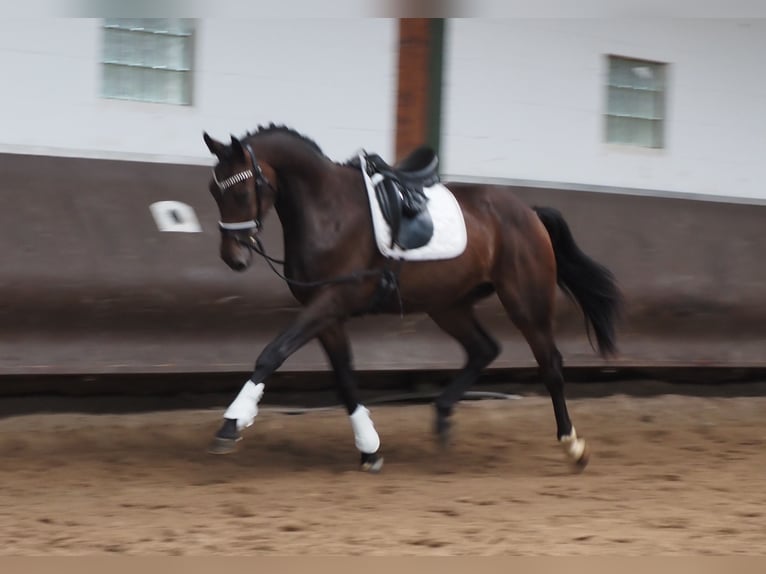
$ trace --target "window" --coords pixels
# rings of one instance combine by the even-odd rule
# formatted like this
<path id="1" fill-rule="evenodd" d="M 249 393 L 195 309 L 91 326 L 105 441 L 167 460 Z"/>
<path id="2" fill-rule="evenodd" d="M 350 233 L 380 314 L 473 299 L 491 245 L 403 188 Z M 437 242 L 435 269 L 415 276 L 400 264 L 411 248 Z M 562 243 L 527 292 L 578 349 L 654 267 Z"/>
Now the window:
<path id="1" fill-rule="evenodd" d="M 609 56 L 609 66 L 606 123 L 606 142 L 624 144 L 651 148 L 662 148 L 664 144 L 663 132 L 664 124 L 665 64 L 613 56 Z"/>
<path id="2" fill-rule="evenodd" d="M 129 19 L 116 18 L 104 20 L 104 40 L 102 97 L 184 105 L 191 103 L 192 84 L 191 80 L 192 66 L 192 21 L 187 19 Z"/>

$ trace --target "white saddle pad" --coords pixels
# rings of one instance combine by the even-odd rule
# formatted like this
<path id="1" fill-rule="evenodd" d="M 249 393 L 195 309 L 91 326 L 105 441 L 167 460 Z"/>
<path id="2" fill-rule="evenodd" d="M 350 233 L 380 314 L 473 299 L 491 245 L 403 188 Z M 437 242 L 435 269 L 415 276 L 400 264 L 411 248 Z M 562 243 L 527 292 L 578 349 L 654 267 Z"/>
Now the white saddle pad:
<path id="1" fill-rule="evenodd" d="M 384 256 L 395 259 L 413 261 L 423 261 L 455 258 L 464 252 L 467 244 L 467 235 L 464 218 L 458 202 L 450 190 L 440 182 L 423 190 L 428 200 L 428 209 L 432 217 L 434 228 L 433 236 L 427 244 L 416 249 L 404 250 L 395 245 L 391 247 L 391 230 L 385 219 L 377 199 L 372 181 L 366 170 L 366 161 L 364 155 L 359 153 L 360 163 L 367 190 L 375 237 L 378 248 Z"/>

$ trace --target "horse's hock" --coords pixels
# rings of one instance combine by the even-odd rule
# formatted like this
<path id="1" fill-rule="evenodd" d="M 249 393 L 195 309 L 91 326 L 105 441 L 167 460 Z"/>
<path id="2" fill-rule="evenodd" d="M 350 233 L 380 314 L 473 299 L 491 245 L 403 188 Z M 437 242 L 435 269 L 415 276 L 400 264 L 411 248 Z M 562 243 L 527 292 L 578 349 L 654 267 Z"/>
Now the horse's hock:
<path id="1" fill-rule="evenodd" d="M 210 171 L 206 167 L 0 154 L 6 204 L 0 215 L 3 265 L 0 271 L 0 313 L 4 339 L 0 349 L 0 374 L 34 374 L 249 371 L 257 353 L 295 313 L 297 306 L 287 288 L 260 260 L 245 274 L 233 274 L 218 258 L 217 213 L 206 189 Z M 590 348 L 579 311 L 560 294 L 558 340 L 567 366 L 766 366 L 762 351 L 766 336 L 766 267 L 762 263 L 766 207 L 604 193 L 532 188 L 508 188 L 531 205 L 550 205 L 564 213 L 581 248 L 614 272 L 626 296 L 628 307 L 617 338 L 621 357 L 606 363 Z M 463 357 L 456 344 L 423 317 L 374 316 L 350 323 L 356 367 L 361 370 L 446 369 L 459 367 Z M 479 305 L 484 324 L 503 342 L 504 351 L 494 367 L 533 367 L 532 355 L 494 297 Z M 282 371 L 328 370 L 322 350 L 313 342 L 285 362 Z M 282 242 L 279 220 L 271 215 L 262 237 L 271 255 L 280 257 Z"/>

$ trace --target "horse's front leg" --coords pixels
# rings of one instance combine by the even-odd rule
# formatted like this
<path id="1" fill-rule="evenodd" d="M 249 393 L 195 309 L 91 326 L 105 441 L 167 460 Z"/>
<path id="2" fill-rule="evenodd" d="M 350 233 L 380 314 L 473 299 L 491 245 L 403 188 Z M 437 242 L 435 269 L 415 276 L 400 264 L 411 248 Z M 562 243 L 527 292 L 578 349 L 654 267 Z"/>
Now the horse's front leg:
<path id="1" fill-rule="evenodd" d="M 265 347 L 257 359 L 253 373 L 224 414 L 224 421 L 209 448 L 211 454 L 227 454 L 234 451 L 237 443 L 241 438 L 241 431 L 251 425 L 258 413 L 258 404 L 263 394 L 265 380 L 282 365 L 285 360 L 324 329 L 337 321 L 341 300 L 333 292 L 328 290 L 320 294 L 307 306 L 299 314 L 292 324 Z"/>
<path id="2" fill-rule="evenodd" d="M 343 325 L 339 322 L 319 332 L 318 337 L 334 371 L 337 385 L 338 394 L 347 411 L 354 435 L 355 444 L 361 455 L 361 470 L 376 473 L 382 469 L 383 463 L 383 457 L 379 454 L 380 440 L 378 434 L 370 417 L 369 411 L 359 400 L 357 385 L 353 373 L 350 345 Z"/>

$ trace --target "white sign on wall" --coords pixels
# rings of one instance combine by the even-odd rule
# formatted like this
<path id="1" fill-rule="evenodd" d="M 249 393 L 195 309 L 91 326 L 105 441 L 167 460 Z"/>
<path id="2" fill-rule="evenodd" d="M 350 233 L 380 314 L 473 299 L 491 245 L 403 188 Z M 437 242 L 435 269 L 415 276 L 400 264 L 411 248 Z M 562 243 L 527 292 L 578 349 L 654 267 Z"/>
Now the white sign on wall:
<path id="1" fill-rule="evenodd" d="M 163 232 L 173 232 L 196 233 L 201 232 L 201 227 L 195 212 L 193 208 L 187 204 L 177 201 L 159 201 L 150 205 L 150 210 L 153 216 L 158 229 Z"/>

